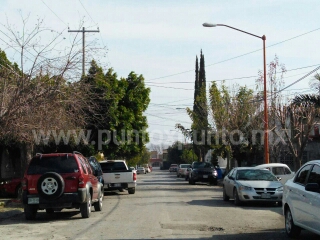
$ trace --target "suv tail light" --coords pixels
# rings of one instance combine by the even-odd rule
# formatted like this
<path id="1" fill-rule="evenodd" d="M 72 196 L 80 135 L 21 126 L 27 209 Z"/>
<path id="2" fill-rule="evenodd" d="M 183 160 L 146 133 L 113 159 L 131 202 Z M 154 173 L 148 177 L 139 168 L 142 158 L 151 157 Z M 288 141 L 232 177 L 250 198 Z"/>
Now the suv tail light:
<path id="1" fill-rule="evenodd" d="M 85 187 L 84 180 L 84 178 L 83 177 L 79 177 L 78 181 L 79 179 L 79 188 L 81 188 Z"/>
<path id="2" fill-rule="evenodd" d="M 21 182 L 22 190 L 27 190 L 27 180 L 28 179 L 24 178 L 23 179 Z"/>
<path id="3" fill-rule="evenodd" d="M 137 176 L 136 172 L 133 172 L 133 181 L 136 181 L 137 180 Z"/>
<path id="4" fill-rule="evenodd" d="M 218 176 L 218 174 L 216 170 L 214 169 L 212 173 L 214 177 L 215 176 Z"/>

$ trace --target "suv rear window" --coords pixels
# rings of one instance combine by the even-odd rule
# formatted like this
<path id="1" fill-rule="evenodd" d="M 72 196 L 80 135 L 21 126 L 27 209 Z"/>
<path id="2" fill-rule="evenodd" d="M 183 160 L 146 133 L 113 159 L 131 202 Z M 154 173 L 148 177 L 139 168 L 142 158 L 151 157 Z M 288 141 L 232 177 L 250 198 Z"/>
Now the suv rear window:
<path id="1" fill-rule="evenodd" d="M 112 171 L 126 171 L 127 169 L 124 163 L 122 162 L 103 162 L 105 163 L 100 163 L 101 167 L 103 172 Z"/>
<path id="2" fill-rule="evenodd" d="M 33 158 L 30 163 L 27 172 L 28 175 L 41 174 L 43 174 L 47 172 L 68 173 L 80 172 L 76 161 L 74 157 L 65 155 L 66 156 L 41 156 L 43 157 L 38 156 Z"/>

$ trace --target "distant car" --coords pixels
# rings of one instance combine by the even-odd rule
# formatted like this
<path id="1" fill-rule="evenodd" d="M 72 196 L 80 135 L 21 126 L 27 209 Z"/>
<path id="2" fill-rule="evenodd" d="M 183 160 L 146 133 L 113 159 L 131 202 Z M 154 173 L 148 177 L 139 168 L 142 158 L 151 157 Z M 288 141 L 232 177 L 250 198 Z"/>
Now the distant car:
<path id="1" fill-rule="evenodd" d="M 137 174 L 146 174 L 145 168 L 143 167 L 138 167 L 137 170 Z"/>
<path id="2" fill-rule="evenodd" d="M 187 169 L 191 167 L 191 164 L 180 164 L 177 171 L 177 177 L 184 177 L 186 175 L 187 171 Z"/>
<path id="3" fill-rule="evenodd" d="M 21 199 L 22 195 L 22 189 L 21 185 L 22 179 L 20 178 L 14 178 L 10 179 L 4 180 L 0 182 L 0 190 L 3 196 L 4 195 L 14 196 L 17 197 L 19 199 Z"/>
<path id="4" fill-rule="evenodd" d="M 191 169 L 189 172 L 189 184 L 195 185 L 194 184 L 197 182 L 206 182 L 215 185 L 217 185 L 218 181 L 218 174 L 216 170 L 211 163 L 207 162 L 193 162 L 190 169 Z"/>
<path id="5" fill-rule="evenodd" d="M 138 171 L 136 170 L 135 167 L 130 167 L 128 168 L 134 172 Z"/>
<path id="6" fill-rule="evenodd" d="M 234 204 L 237 206 L 241 205 L 242 202 L 258 201 L 271 202 L 281 202 L 283 193 L 283 186 L 281 182 L 279 182 L 275 175 L 274 175 L 269 171 L 265 169 L 260 169 L 249 167 L 238 167 L 231 170 L 228 175 L 226 175 L 223 181 L 223 200 L 228 201 L 230 197 L 234 200 Z"/>
<path id="7" fill-rule="evenodd" d="M 271 163 L 267 164 L 264 164 L 256 166 L 255 168 L 263 169 L 267 169 L 271 171 L 276 177 L 281 178 L 280 181 L 283 184 L 285 184 L 287 180 L 293 178 L 295 174 L 288 166 L 288 165 L 280 163 Z"/>
<path id="8" fill-rule="evenodd" d="M 320 160 L 314 160 L 308 162 L 301 167 L 293 179 L 289 179 L 284 186 L 283 199 L 283 213 L 285 217 L 285 228 L 286 232 L 289 237 L 295 237 L 299 236 L 301 229 L 305 229 L 317 234 L 320 235 L 320 165 Z"/>
<path id="9" fill-rule="evenodd" d="M 169 170 L 169 172 L 177 172 L 178 166 L 177 164 L 171 164 Z"/>

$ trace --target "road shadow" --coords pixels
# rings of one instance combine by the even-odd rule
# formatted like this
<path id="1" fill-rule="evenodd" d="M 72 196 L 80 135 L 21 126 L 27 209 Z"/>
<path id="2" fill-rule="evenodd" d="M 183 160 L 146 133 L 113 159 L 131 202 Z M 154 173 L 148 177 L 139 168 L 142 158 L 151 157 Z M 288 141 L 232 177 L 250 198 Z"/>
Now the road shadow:
<path id="1" fill-rule="evenodd" d="M 256 202 L 249 202 L 244 203 L 240 206 L 235 206 L 232 200 L 228 201 L 223 201 L 222 197 L 215 197 L 217 198 L 208 199 L 204 199 L 192 200 L 186 203 L 190 205 L 204 206 L 218 208 L 216 207 L 227 208 L 233 207 L 236 208 L 240 208 L 246 210 L 254 210 L 252 211 L 261 210 L 268 210 L 276 213 L 280 215 L 282 215 L 282 207 L 278 205 L 275 204 L 277 203 Z"/>
<path id="2" fill-rule="evenodd" d="M 163 239 L 170 240 L 180 239 L 193 240 L 206 240 L 210 239 L 219 240 L 258 240 L 256 239 L 263 240 L 288 240 L 290 239 L 286 234 L 284 230 L 274 229 L 269 229 L 263 230 L 253 233 L 243 233 L 227 234 L 222 231 L 214 231 L 215 227 L 214 229 L 213 227 L 211 232 L 214 232 L 212 236 L 212 237 L 202 237 L 192 238 L 194 237 L 186 238 L 188 237 L 180 238 L 179 236 L 170 238 L 161 238 L 161 236 L 155 236 L 151 238 L 145 238 L 143 239 L 150 240 L 154 239 L 165 240 Z M 319 236 L 316 235 L 307 231 L 302 231 L 300 237 L 296 238 L 299 239 L 318 240 Z M 125 240 L 130 240 L 128 239 L 122 239 Z M 206 231 L 210 231 L 210 229 Z"/>

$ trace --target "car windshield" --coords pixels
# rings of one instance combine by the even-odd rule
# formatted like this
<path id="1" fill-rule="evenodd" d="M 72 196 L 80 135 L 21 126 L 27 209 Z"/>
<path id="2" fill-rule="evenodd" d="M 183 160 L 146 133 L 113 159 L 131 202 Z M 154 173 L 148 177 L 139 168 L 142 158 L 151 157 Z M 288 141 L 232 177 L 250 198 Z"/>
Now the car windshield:
<path id="1" fill-rule="evenodd" d="M 270 171 L 266 170 L 261 170 L 253 169 L 255 170 L 247 169 L 245 170 L 238 170 L 236 176 L 236 180 L 241 180 L 260 181 L 278 181 L 277 179 Z"/>
<path id="2" fill-rule="evenodd" d="M 27 174 L 31 175 L 36 174 L 43 174 L 47 172 L 67 173 L 71 173 L 78 172 L 79 168 L 75 159 L 73 156 L 63 155 L 65 156 L 38 156 L 33 158 L 30 163 L 27 172 Z"/>
<path id="3" fill-rule="evenodd" d="M 207 168 L 211 167 L 211 164 L 206 162 L 196 162 L 194 163 L 193 164 L 193 168 Z"/>
<path id="4" fill-rule="evenodd" d="M 189 168 L 191 166 L 188 164 L 184 164 L 180 165 L 180 168 Z"/>

